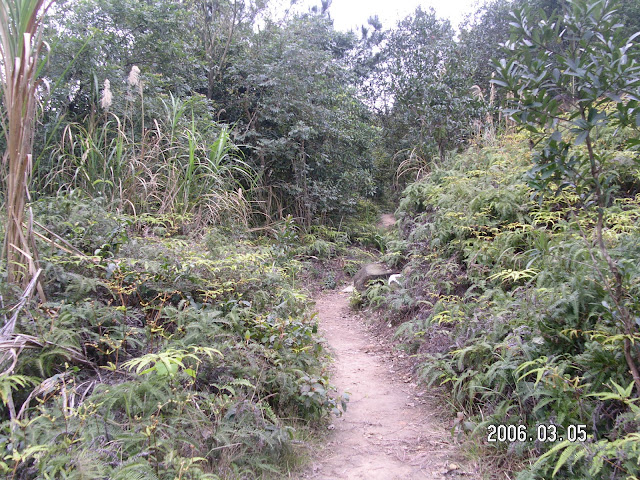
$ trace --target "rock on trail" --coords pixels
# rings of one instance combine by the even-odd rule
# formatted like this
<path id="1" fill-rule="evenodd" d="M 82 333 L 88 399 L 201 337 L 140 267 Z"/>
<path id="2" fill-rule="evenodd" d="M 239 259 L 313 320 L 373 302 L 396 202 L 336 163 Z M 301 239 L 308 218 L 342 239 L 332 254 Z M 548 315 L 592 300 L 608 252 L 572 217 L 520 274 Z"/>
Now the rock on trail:
<path id="1" fill-rule="evenodd" d="M 351 396 L 347 411 L 343 416 L 334 420 L 328 443 L 316 456 L 302 478 L 318 480 L 423 480 L 473 478 L 462 466 L 449 430 L 439 421 L 428 397 L 428 393 L 420 392 L 406 372 L 396 371 L 392 357 L 400 355 L 377 341 L 359 316 L 348 309 L 348 294 L 333 292 L 316 299 L 321 332 L 326 339 L 335 358 L 332 382 L 341 392 L 348 391 Z"/>
<path id="2" fill-rule="evenodd" d="M 397 272 L 399 271 L 388 268 L 385 264 L 379 263 L 370 263 L 365 265 L 354 275 L 353 282 L 354 288 L 361 292 L 365 292 L 367 283 L 372 280 L 381 279 L 387 280 L 391 275 L 399 273 Z"/>

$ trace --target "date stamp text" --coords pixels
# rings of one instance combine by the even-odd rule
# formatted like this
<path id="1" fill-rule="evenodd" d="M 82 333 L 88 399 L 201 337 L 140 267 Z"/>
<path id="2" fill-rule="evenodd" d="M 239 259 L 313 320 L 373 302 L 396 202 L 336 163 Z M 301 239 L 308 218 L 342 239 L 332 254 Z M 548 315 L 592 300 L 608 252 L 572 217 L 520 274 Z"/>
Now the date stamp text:
<path id="1" fill-rule="evenodd" d="M 566 440 L 570 442 L 582 442 L 586 441 L 588 437 L 586 425 L 579 424 L 575 425 L 569 425 L 565 428 L 554 424 L 540 424 L 535 427 L 529 427 L 525 425 L 511 424 L 507 425 L 497 424 L 487 426 L 487 441 L 490 442 L 512 443 L 517 442 L 540 442 L 544 443 L 561 442 Z"/>

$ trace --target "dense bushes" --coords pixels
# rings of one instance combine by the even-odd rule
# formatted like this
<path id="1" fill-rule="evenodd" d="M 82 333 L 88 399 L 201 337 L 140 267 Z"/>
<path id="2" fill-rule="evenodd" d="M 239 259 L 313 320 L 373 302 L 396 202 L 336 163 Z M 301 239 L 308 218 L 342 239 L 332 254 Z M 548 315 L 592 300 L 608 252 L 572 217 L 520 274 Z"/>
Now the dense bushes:
<path id="1" fill-rule="evenodd" d="M 70 0 L 50 16 L 46 38 L 54 48 L 42 75 L 55 87 L 43 109 L 43 128 L 36 140 L 35 189 L 49 194 L 72 183 L 89 192 L 116 198 L 126 210 L 174 212 L 195 210 L 205 219 L 219 221 L 221 212 L 236 213 L 250 209 L 260 222 L 292 215 L 310 224 L 316 217 L 339 216 L 354 212 L 358 201 L 376 193 L 372 150 L 378 134 L 371 114 L 358 94 L 350 60 L 359 43 L 354 34 L 335 31 L 326 11 L 272 18 L 278 9 L 271 9 L 267 1 L 236 2 L 227 0 L 185 2 L 171 1 L 158 5 L 138 0 Z"/>
<path id="2" fill-rule="evenodd" d="M 512 33 L 493 82 L 508 91 L 508 115 L 529 133 L 530 152 L 523 138 L 503 138 L 499 146 L 470 150 L 464 155 L 449 158 L 422 181 L 408 187 L 399 209 L 405 243 L 389 260 L 408 259 L 404 288 L 388 293 L 386 302 L 397 310 L 400 321 L 409 318 L 398 330 L 422 360 L 421 372 L 427 381 L 450 386 L 454 404 L 462 411 L 457 425 L 507 456 L 535 460 L 517 478 L 638 478 L 640 372 L 638 368 L 640 256 L 637 95 L 640 84 L 640 68 L 633 38 L 624 38 L 613 3 L 573 0 L 550 12 L 533 12 L 527 5 L 512 14 Z M 511 425 L 511 432 L 522 431 L 522 439 L 491 437 L 498 425 Z M 552 424 L 556 435 L 545 436 Z"/>
<path id="3" fill-rule="evenodd" d="M 36 216 L 50 231 L 38 230 L 52 240 L 40 245 L 48 302 L 27 307 L 19 316 L 12 338 L 15 366 L 7 356 L 2 365 L 13 373 L 0 377 L 3 409 L 0 436 L 3 454 L 0 464 L 3 473 L 20 478 L 259 478 L 263 472 L 278 472 L 285 464 L 298 461 L 292 453 L 298 422 L 320 420 L 342 406 L 329 385 L 323 366 L 324 351 L 315 338 L 316 324 L 305 296 L 294 287 L 300 264 L 282 255 L 281 245 L 270 241 L 259 245 L 240 237 L 230 244 L 228 231 L 213 231 L 200 242 L 180 236 L 168 217 L 134 219 L 107 213 L 99 201 L 76 195 L 42 200 L 35 205 Z M 10 302 L 11 292 L 4 292 L 5 301 Z M 136 230 L 145 231 L 145 237 L 136 236 Z"/>
<path id="4" fill-rule="evenodd" d="M 575 208 L 579 200 L 567 191 L 539 202 L 527 182 L 529 150 L 524 138 L 512 137 L 493 147 L 471 150 L 447 160 L 424 180 L 408 187 L 398 210 L 404 244 L 389 259 L 407 258 L 403 287 L 386 294 L 386 304 L 395 309 L 395 322 L 401 322 L 397 333 L 420 359 L 420 374 L 428 383 L 449 386 L 455 407 L 465 414 L 460 427 L 502 454 L 519 454 L 521 459 L 541 457 L 518 478 L 565 478 L 625 478 L 637 474 L 638 424 L 637 397 L 621 346 L 625 337 L 617 331 L 606 279 L 599 273 L 608 265 L 585 238 L 596 220 L 593 211 Z M 606 242 L 615 261 L 622 267 L 636 317 L 640 313 L 638 273 L 640 262 L 639 198 L 640 178 L 631 163 L 617 171 L 614 181 L 628 193 L 611 199 L 604 212 Z M 529 435 L 536 439 L 536 426 L 555 424 L 563 437 L 569 426 L 585 425 L 589 435 L 583 442 L 517 442 L 487 443 L 487 426 L 500 424 L 527 425 Z M 633 159 L 635 152 L 620 152 Z"/>

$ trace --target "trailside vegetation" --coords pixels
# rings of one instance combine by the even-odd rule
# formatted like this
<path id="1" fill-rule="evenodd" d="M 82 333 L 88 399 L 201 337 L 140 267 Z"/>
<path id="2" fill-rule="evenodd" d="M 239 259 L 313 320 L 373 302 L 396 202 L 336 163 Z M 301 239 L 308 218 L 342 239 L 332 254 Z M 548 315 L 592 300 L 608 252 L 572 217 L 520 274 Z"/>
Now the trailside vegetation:
<path id="1" fill-rule="evenodd" d="M 38 201 L 34 206 L 40 230 L 51 241 L 40 249 L 47 303 L 32 305 L 22 302 L 14 311 L 3 310 L 1 399 L 6 408 L 2 422 L 0 470 L 11 478 L 258 478 L 266 474 L 278 474 L 297 465 L 306 452 L 297 446 L 308 423 L 320 422 L 330 413 L 340 413 L 346 400 L 330 387 L 325 368 L 325 351 L 316 337 L 317 324 L 307 297 L 297 288 L 301 264 L 291 257 L 285 240 L 268 241 L 238 237 L 229 243 L 229 231 L 214 229 L 197 241 L 181 236 L 174 217 L 129 217 L 105 211 L 105 199 L 92 199 L 78 192 Z"/>
<path id="2" fill-rule="evenodd" d="M 497 454 L 502 468 L 520 470 L 529 458 L 533 464 L 518 478 L 601 478 L 624 478 L 637 472 L 637 417 L 635 385 L 624 355 L 625 333 L 610 312 L 612 301 L 608 298 L 610 286 L 597 273 L 608 265 L 583 233 L 597 222 L 594 212 L 576 209 L 577 197 L 567 194 L 538 200 L 528 178 L 530 153 L 526 137 L 506 137 L 493 147 L 474 148 L 443 163 L 425 180 L 407 187 L 398 211 L 402 234 L 387 254 L 388 262 L 404 262 L 404 277 L 401 288 L 375 285 L 363 296 L 391 309 L 388 319 L 398 325 L 397 335 L 417 358 L 419 375 L 430 384 L 446 386 L 453 407 L 460 413 L 453 432 L 462 439 L 468 433 L 486 448 Z M 618 167 L 616 184 L 627 192 L 605 208 L 607 241 L 613 258 L 634 270 L 638 264 L 638 170 L 629 164 Z M 488 443 L 489 425 L 526 426 L 526 441 Z M 536 440 L 539 425 L 556 425 L 564 441 Z M 589 438 L 567 442 L 567 428 L 584 424 Z M 637 273 L 629 272 L 629 302 L 638 298 Z"/>
<path id="3" fill-rule="evenodd" d="M 404 281 L 399 289 L 375 284 L 364 295 L 370 302 L 391 308 L 398 335 L 418 358 L 420 375 L 430 384 L 446 386 L 458 415 L 453 432 L 462 437 L 467 433 L 483 445 L 480 455 L 491 451 L 505 468 L 518 471 L 517 479 L 637 478 L 640 411 L 637 404 L 640 387 L 638 380 L 640 297 L 640 179 L 638 165 L 638 95 L 640 81 L 634 37 L 625 37 L 612 2 L 575 0 L 548 14 L 525 7 L 512 13 L 512 41 L 506 43 L 494 83 L 508 92 L 506 113 L 524 130 L 518 135 L 504 135 L 492 144 L 475 147 L 433 166 L 428 175 L 406 188 L 398 210 L 401 236 L 387 255 L 388 262 L 404 265 Z"/>
<path id="4" fill-rule="evenodd" d="M 208 479 L 284 478 L 304 462 L 308 434 L 345 408 L 348 397 L 332 388 L 308 288 L 332 289 L 377 255 L 404 273 L 391 285 L 375 282 L 352 296 L 352 306 L 378 308 L 416 360 L 418 374 L 426 383 L 443 386 L 456 418 L 451 434 L 476 446 L 475 452 L 496 471 L 521 479 L 639 479 L 640 419 L 640 218 L 638 0 L 494 0 L 478 8 L 457 31 L 449 22 L 421 8 L 391 27 L 372 17 L 360 32 L 337 32 L 330 16 L 330 0 L 307 10 L 294 4 L 280 12 L 270 0 L 206 0 L 150 2 L 139 0 L 0 0 L 1 153 L 0 366 L 0 475 L 15 479 Z M 399 201 L 397 236 L 373 227 L 379 209 Z"/>

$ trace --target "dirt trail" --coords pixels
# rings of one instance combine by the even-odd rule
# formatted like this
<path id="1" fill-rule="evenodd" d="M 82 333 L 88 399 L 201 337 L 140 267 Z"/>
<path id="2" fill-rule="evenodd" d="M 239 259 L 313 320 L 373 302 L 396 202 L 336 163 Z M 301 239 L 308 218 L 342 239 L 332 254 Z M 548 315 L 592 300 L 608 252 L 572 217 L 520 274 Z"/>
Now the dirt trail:
<path id="1" fill-rule="evenodd" d="M 360 317 L 349 310 L 347 293 L 332 292 L 317 299 L 321 331 L 335 356 L 333 382 L 341 392 L 348 391 L 351 396 L 347 412 L 340 418 L 334 420 L 328 445 L 319 453 L 303 478 L 319 480 L 422 480 L 476 478 L 469 470 L 462 467 L 449 431 L 437 417 L 428 393 L 418 390 L 411 377 L 400 365 L 403 356 L 379 341 Z"/>
<path id="2" fill-rule="evenodd" d="M 386 213 L 381 215 L 378 225 L 380 228 L 387 229 L 393 227 L 395 224 L 396 220 L 393 214 L 389 213 Z"/>

